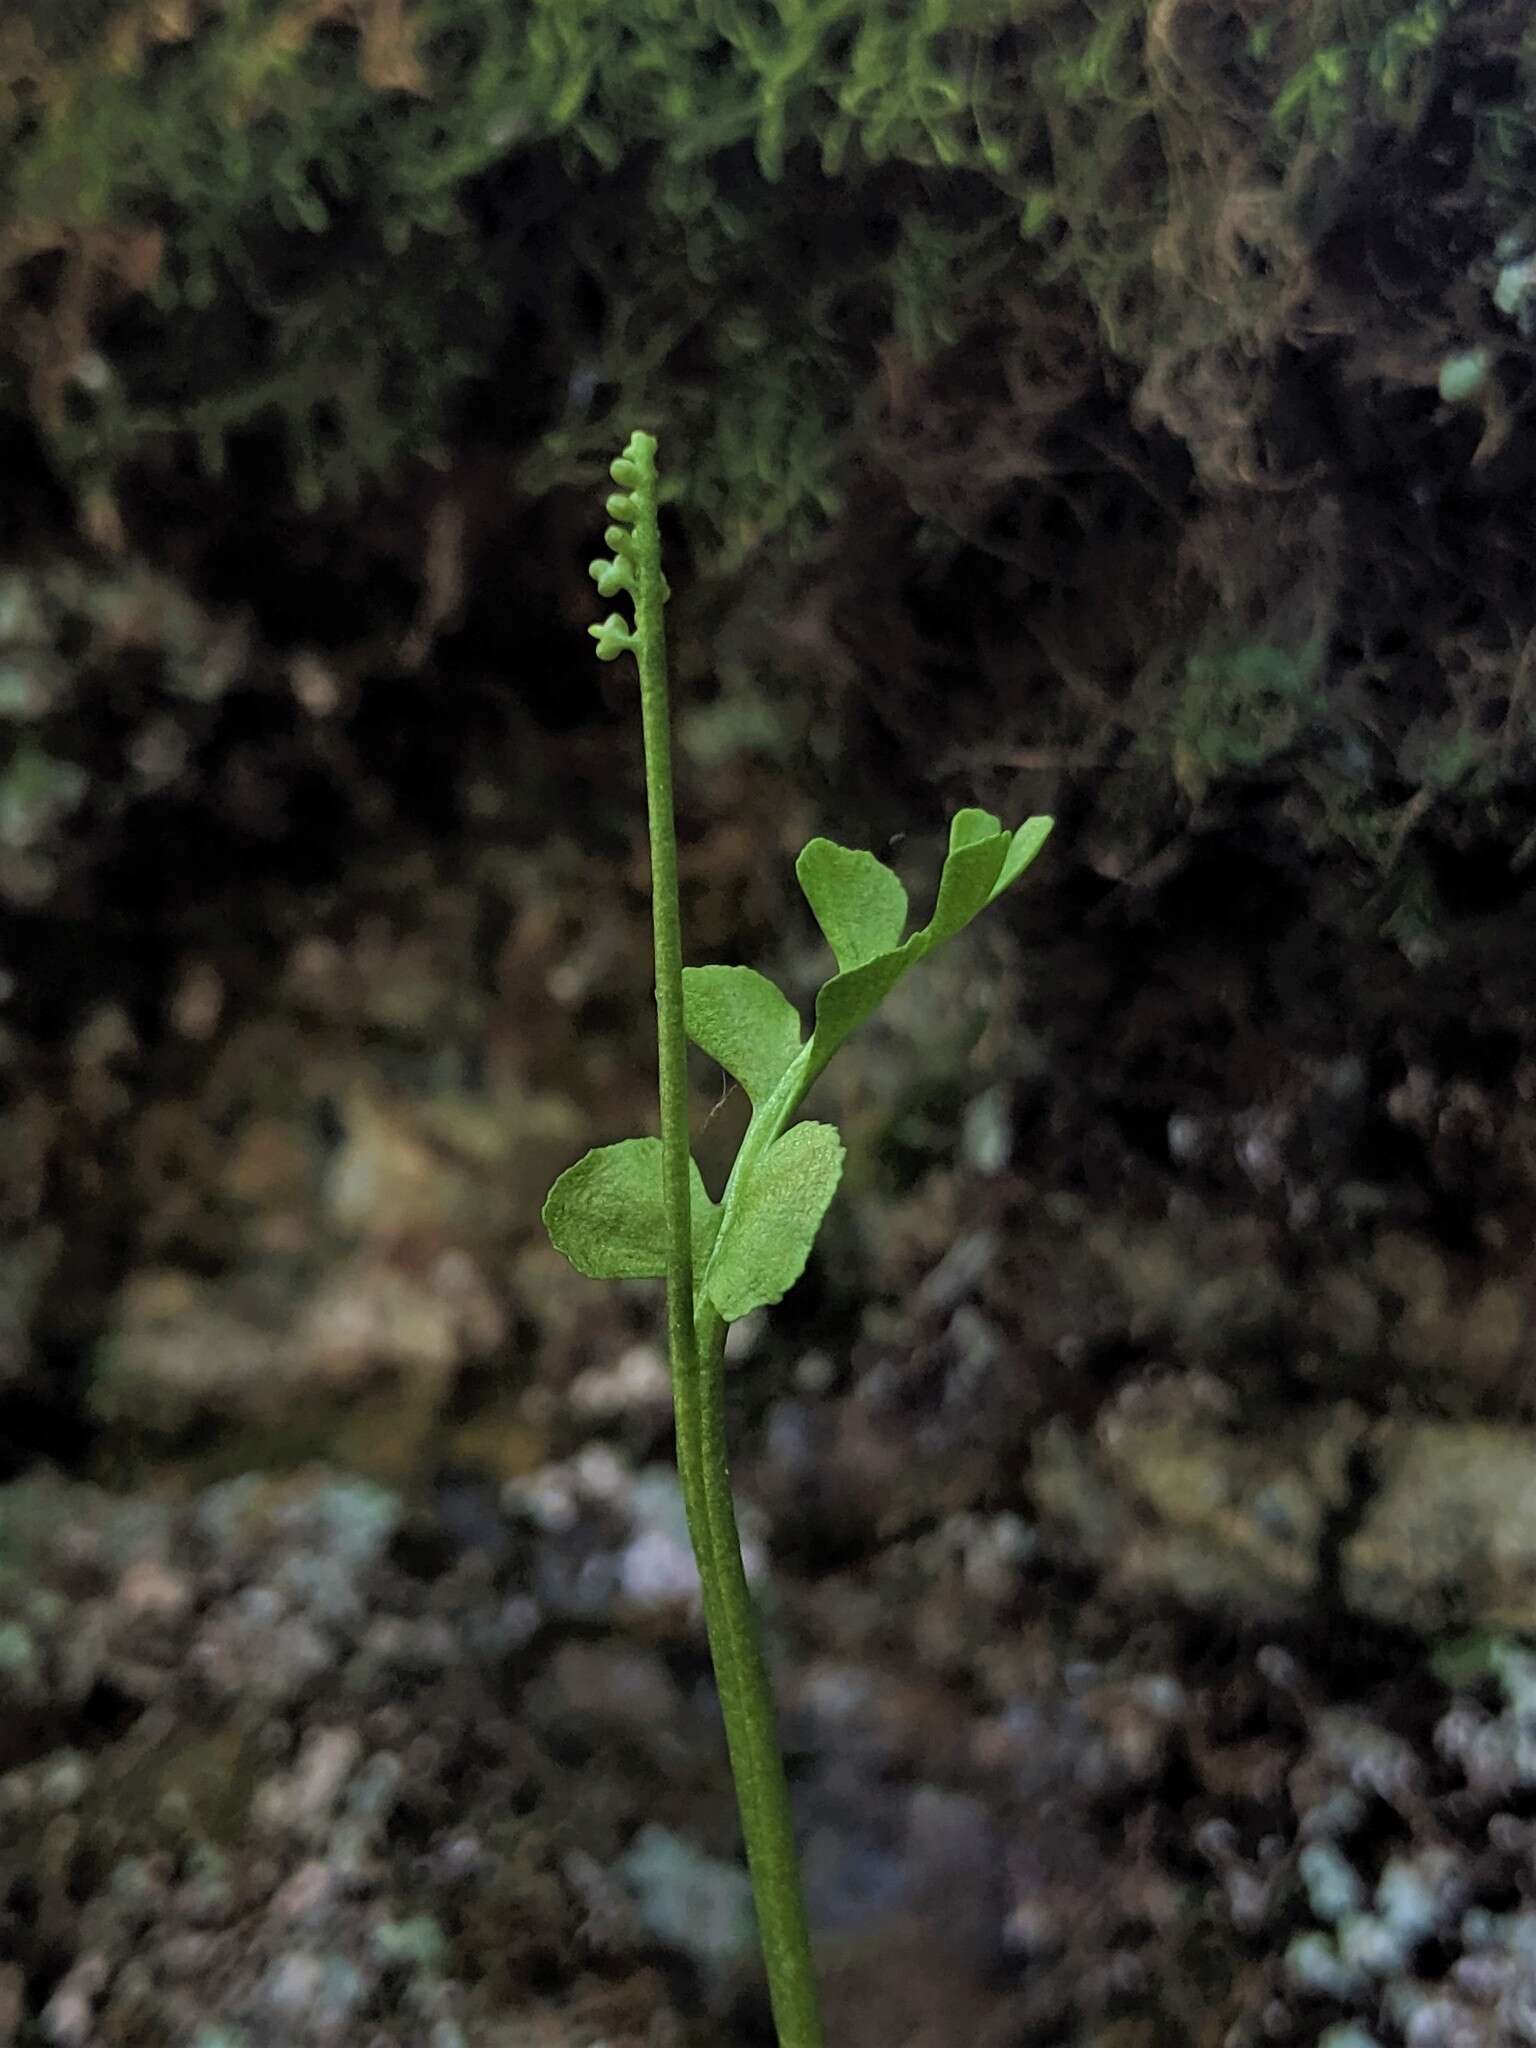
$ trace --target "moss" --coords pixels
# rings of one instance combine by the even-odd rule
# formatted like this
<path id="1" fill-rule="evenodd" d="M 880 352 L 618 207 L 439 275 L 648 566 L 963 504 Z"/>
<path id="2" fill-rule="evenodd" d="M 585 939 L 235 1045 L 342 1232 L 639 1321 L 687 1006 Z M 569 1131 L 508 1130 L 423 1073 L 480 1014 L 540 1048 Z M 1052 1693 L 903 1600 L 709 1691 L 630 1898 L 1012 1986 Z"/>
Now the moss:
<path id="1" fill-rule="evenodd" d="M 840 503 L 837 456 L 885 340 L 919 359 L 956 339 L 998 288 L 1072 279 L 1094 304 L 1113 349 L 1146 350 L 1156 243 L 1171 200 L 1185 199 L 1191 133 L 1213 148 L 1215 78 L 1169 56 L 1205 18 L 1132 0 L 1020 10 L 1008 0 L 774 2 L 757 7 L 692 0 L 298 0 L 156 7 L 102 0 L 13 19 L 0 42 L 0 177 L 9 229 L 0 246 L 0 289 L 17 320 L 9 389 L 29 402 L 77 489 L 108 486 L 124 457 L 167 435 L 185 436 L 217 467 L 231 438 L 257 425 L 279 433 L 301 503 L 352 492 L 449 434 L 464 402 L 516 370 L 521 421 L 543 444 L 533 484 L 595 459 L 621 417 L 647 412 L 695 452 L 684 494 L 700 533 L 736 560 L 761 536 L 808 540 Z M 1369 122 L 1409 134 L 1440 77 L 1458 0 L 1337 0 L 1221 31 L 1207 61 L 1236 83 L 1278 167 Z"/>
<path id="2" fill-rule="evenodd" d="M 834 529 L 859 616 L 838 659 L 896 689 L 928 665 L 935 613 L 992 605 L 1013 631 L 1051 584 L 1050 668 L 1101 682 L 1160 776 L 1144 795 L 1154 842 L 1185 801 L 1267 782 L 1302 840 L 1358 870 L 1377 926 L 1408 937 L 1441 918 L 1440 852 L 1531 858 L 1519 820 L 1533 767 L 1523 682 L 1507 674 L 1532 625 L 1500 496 L 1519 489 L 1536 222 L 1536 44 L 1516 0 L 1339 0 L 1227 10 L 1188 0 L 924 0 L 294 0 L 80 1 L 63 15 L 32 5 L 0 30 L 0 407 L 28 413 L 84 516 L 110 535 L 125 482 L 203 461 L 318 506 L 487 450 L 499 485 L 537 495 L 596 475 L 622 420 L 667 434 L 678 517 L 706 570 L 729 571 L 769 550 L 807 555 Z M 47 805 L 57 664 L 8 648 L 0 704 L 33 743 L 11 809 L 37 838 L 14 888 L 45 895 L 90 816 Z M 1221 558 L 1183 574 L 1200 496 L 1222 516 Z M 1428 591 L 1435 610 L 1404 658 L 1380 650 Z M 1486 621 L 1459 650 L 1449 590 L 1459 579 Z M 1293 508 L 1288 555 L 1273 558 L 1260 502 Z M 876 623 L 910 568 L 912 632 Z M 1028 729 L 1021 743 L 1099 747 L 1096 733 Z M 1315 674 L 1261 673 L 1266 648 L 1296 663 L 1317 642 Z M 1018 722 L 1072 720 L 1035 694 Z M 945 654 L 977 668 L 962 622 Z"/>
<path id="3" fill-rule="evenodd" d="M 1278 61 L 1287 68 L 1270 110 L 1274 131 L 1291 142 L 1347 147 L 1351 122 L 1375 122 L 1406 133 L 1417 127 L 1440 75 L 1443 47 L 1455 16 L 1462 11 L 1464 0 L 1420 0 L 1406 8 L 1397 0 L 1328 0 L 1283 24 L 1278 14 L 1255 25 L 1249 36 L 1249 55 L 1264 69 Z"/>
<path id="4" fill-rule="evenodd" d="M 525 480 L 536 489 L 595 461 L 621 418 L 650 415 L 693 454 L 681 493 L 701 540 L 729 564 L 763 538 L 808 542 L 841 504 L 840 455 L 885 346 L 919 361 L 950 345 L 1006 291 L 1070 280 L 1093 304 L 1110 347 L 1135 359 L 1149 350 L 1158 243 L 1170 206 L 1190 203 L 1189 153 L 1219 146 L 1206 97 L 1233 76 L 1279 166 L 1365 117 L 1407 134 L 1437 79 L 1457 0 L 1396 6 L 1344 0 L 1221 32 L 1193 66 L 1179 47 L 1205 17 L 1130 0 L 1019 10 L 1010 0 L 744 5 L 686 0 L 291 0 L 152 7 L 103 1 L 13 18 L 0 40 L 0 300 L 12 332 L 6 389 L 32 411 L 82 501 L 109 493 L 125 459 L 182 442 L 216 470 L 241 434 L 276 433 L 300 504 L 349 495 L 452 436 L 470 404 L 539 444 Z"/>
<path id="5" fill-rule="evenodd" d="M 1322 708 L 1319 647 L 1314 643 L 1296 651 L 1255 643 L 1220 655 L 1201 654 L 1192 658 L 1169 722 L 1174 774 L 1185 793 L 1198 800 L 1218 780 L 1267 770 L 1298 743 Z"/>
<path id="6" fill-rule="evenodd" d="M 695 503 L 718 529 L 726 481 L 772 491 L 747 517 L 762 531 L 790 529 L 834 503 L 824 432 L 849 416 L 866 292 L 881 325 L 920 342 L 950 331 L 943 304 L 995 253 L 1016 211 L 1011 76 L 997 43 L 1016 11 L 1003 0 L 947 0 L 915 12 L 897 4 L 729 8 L 682 0 L 542 0 L 511 10 L 496 0 L 228 0 L 214 7 L 107 6 L 12 21 L 0 46 L 0 178 L 9 230 L 0 245 L 0 291 L 22 331 L 8 363 L 12 402 L 24 394 L 76 489 L 108 485 L 122 459 L 168 433 L 189 438 L 216 468 L 232 435 L 259 424 L 280 433 L 301 503 L 348 491 L 432 446 L 470 384 L 498 373 L 512 334 L 533 320 L 546 338 L 531 411 L 556 462 L 612 438 L 606 415 L 638 392 L 672 418 L 700 410 L 705 377 L 657 377 L 670 352 L 699 337 L 722 382 L 709 412 Z M 870 257 L 846 198 L 898 169 L 938 175 L 932 224 L 922 200 L 894 246 Z M 808 290 L 783 310 L 771 253 L 827 209 L 805 202 L 820 187 L 846 219 L 841 259 L 791 265 Z M 994 188 L 961 232 L 943 228 L 944 183 L 970 173 Z M 801 338 L 791 359 L 772 346 L 789 316 Z M 558 237 L 539 234 L 552 200 L 562 217 Z M 582 296 L 596 315 L 584 335 L 572 301 Z"/>

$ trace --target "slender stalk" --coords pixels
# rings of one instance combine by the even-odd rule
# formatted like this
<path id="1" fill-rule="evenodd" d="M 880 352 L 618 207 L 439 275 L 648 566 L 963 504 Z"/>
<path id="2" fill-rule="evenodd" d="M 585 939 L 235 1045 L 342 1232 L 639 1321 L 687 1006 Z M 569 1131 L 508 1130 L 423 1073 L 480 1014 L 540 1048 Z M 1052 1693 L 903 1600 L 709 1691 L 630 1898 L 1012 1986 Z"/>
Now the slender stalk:
<path id="1" fill-rule="evenodd" d="M 725 1434 L 723 1354 L 726 1327 L 711 1309 L 704 1312 L 711 1327 L 700 1331 L 701 1455 L 705 1512 L 713 1549 L 723 1627 L 728 1638 L 736 1701 L 735 1724 L 727 1717 L 727 1736 L 767 1968 L 775 2025 L 781 2048 L 824 2048 L 825 2038 L 812 1960 L 808 1922 L 772 1693 L 750 1589 L 745 1576 L 734 1507 Z"/>
<path id="2" fill-rule="evenodd" d="M 659 538 L 653 441 L 636 434 L 625 453 L 640 474 L 631 492 L 636 514 L 629 554 L 635 573 L 635 653 L 640 676 L 652 881 L 663 1179 L 667 1224 L 667 1335 L 676 1422 L 679 1474 L 701 1581 L 705 1619 L 721 1703 L 780 2048 L 825 2048 L 789 1800 L 768 1676 L 742 1558 L 732 1496 L 724 1423 L 724 1323 L 708 1304 L 696 1310 L 692 1250 L 681 935 Z"/>
<path id="3" fill-rule="evenodd" d="M 681 925 L 671 761 L 669 696 L 662 612 L 664 593 L 655 510 L 654 445 L 635 436 L 625 453 L 641 475 L 632 495 L 638 513 L 626 552 L 634 572 L 634 650 L 640 684 L 652 889 L 660 1120 L 667 1236 L 666 1310 L 668 1355 L 676 1425 L 677 1460 L 691 1536 L 699 1568 L 706 1623 L 712 1645 L 719 1627 L 714 1532 L 704 1512 L 699 1356 L 694 1322 L 685 1036 L 683 1020 Z M 728 1665 L 716 1675 L 728 1727 L 736 1711 L 733 1675 Z"/>

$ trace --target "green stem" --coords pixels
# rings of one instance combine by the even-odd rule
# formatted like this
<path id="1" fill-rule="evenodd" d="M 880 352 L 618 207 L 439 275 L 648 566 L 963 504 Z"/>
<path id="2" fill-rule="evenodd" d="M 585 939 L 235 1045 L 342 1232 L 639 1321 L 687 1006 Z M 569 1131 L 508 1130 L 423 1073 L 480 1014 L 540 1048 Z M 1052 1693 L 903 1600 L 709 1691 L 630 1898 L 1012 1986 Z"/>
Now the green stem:
<path id="1" fill-rule="evenodd" d="M 707 1303 L 696 1312 L 692 1250 L 681 931 L 672 777 L 654 442 L 636 434 L 625 453 L 640 475 L 633 488 L 634 649 L 640 676 L 652 881 L 663 1179 L 668 1234 L 667 1336 L 676 1423 L 679 1476 L 700 1575 L 705 1620 L 721 1703 L 780 2048 L 824 2048 L 825 2039 L 771 1690 L 742 1557 L 731 1489 L 724 1420 L 724 1323 Z"/>
<path id="2" fill-rule="evenodd" d="M 654 446 L 635 436 L 625 454 L 641 475 L 632 494 L 637 513 L 628 554 L 634 570 L 634 651 L 640 682 L 652 886 L 660 1112 L 668 1249 L 666 1287 L 667 1342 L 676 1424 L 677 1460 L 711 1640 L 718 1625 L 713 1533 L 702 1509 L 704 1495 L 698 1349 L 694 1322 L 685 1036 L 683 1020 L 681 923 L 671 761 L 669 697 L 662 609 L 665 595 L 655 510 Z M 720 1676 L 722 1710 L 729 1724 L 736 1706 L 729 1671 Z"/>
<path id="3" fill-rule="evenodd" d="M 705 1517 L 710 1532 L 723 1642 L 712 1642 L 717 1673 L 727 1659 L 732 1667 L 735 1713 L 727 1718 L 727 1738 L 765 1956 L 775 2025 L 781 2048 L 824 2048 L 825 2038 L 812 1959 L 807 1914 L 772 1692 L 751 1592 L 745 1575 L 732 1493 L 725 1430 L 724 1323 L 706 1307 L 699 1335 L 702 1454 Z"/>

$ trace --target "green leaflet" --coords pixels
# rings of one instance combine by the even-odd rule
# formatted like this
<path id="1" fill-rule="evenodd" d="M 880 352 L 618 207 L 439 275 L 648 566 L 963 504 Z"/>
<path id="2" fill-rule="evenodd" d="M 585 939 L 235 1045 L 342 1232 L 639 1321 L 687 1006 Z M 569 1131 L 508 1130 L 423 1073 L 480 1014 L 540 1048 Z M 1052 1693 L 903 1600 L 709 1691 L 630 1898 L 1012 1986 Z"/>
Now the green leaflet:
<path id="1" fill-rule="evenodd" d="M 780 1300 L 801 1276 L 819 1227 L 841 1176 L 845 1148 L 830 1125 L 808 1122 L 794 1126 L 770 1146 L 744 1183 L 704 1279 L 705 1292 L 722 1317 L 729 1322 Z"/>
<path id="2" fill-rule="evenodd" d="M 994 814 L 976 807 L 965 807 L 956 813 L 951 822 L 949 844 L 951 851 L 992 838 L 1003 830 L 1000 819 Z"/>
<path id="3" fill-rule="evenodd" d="M 953 936 L 1017 880 L 1042 849 L 1054 822 L 1047 818 L 1029 818 L 1013 833 L 1000 829 L 993 814 L 972 808 L 955 814 L 933 915 L 926 927 L 906 940 L 829 979 L 818 994 L 810 1063 L 811 1073 L 819 1073 L 840 1045 L 879 1005 L 909 968 L 945 939 Z"/>
<path id="4" fill-rule="evenodd" d="M 958 812 L 951 825 L 949 850 L 943 868 L 935 910 L 926 931 L 931 944 L 955 935 L 983 908 L 1014 884 L 1042 849 L 1055 822 L 1046 816 L 1027 818 L 1014 833 L 1001 829 L 994 814 L 972 808 Z"/>
<path id="5" fill-rule="evenodd" d="M 551 1242 L 577 1270 L 593 1279 L 661 1277 L 668 1268 L 660 1138 L 630 1139 L 591 1151 L 558 1177 L 546 1199 L 542 1214 Z M 690 1161 L 692 1246 L 695 1269 L 702 1272 L 720 1223 L 720 1209 L 710 1201 L 695 1163 Z"/>
<path id="6" fill-rule="evenodd" d="M 1051 833 L 1054 821 L 1050 818 L 1037 816 L 1025 820 L 1014 833 L 990 899 L 994 901 L 1016 882 L 1041 851 Z"/>
<path id="7" fill-rule="evenodd" d="M 1032 817 L 1011 834 L 988 812 L 972 808 L 956 814 L 930 923 L 902 941 L 908 898 L 898 878 L 872 855 L 821 838 L 808 843 L 797 864 L 798 877 L 841 970 L 819 990 L 804 1082 L 777 1114 L 786 1116 L 845 1039 L 873 1013 L 907 971 L 1014 883 L 1043 848 L 1052 821 Z M 781 1298 L 801 1273 L 841 1171 L 842 1147 L 830 1126 L 804 1123 L 779 1136 L 746 1172 L 725 1238 L 714 1244 L 721 1217 L 692 1165 L 694 1265 L 715 1307 L 728 1321 Z M 593 1277 L 657 1277 L 666 1271 L 660 1141 L 640 1138 L 591 1152 L 557 1180 L 543 1211 L 551 1239 L 577 1269 Z M 684 1015 L 688 1036 L 744 1088 L 756 1113 L 762 1111 L 802 1050 L 801 1021 L 794 1007 L 770 980 L 748 967 L 708 966 L 684 970 Z"/>
<path id="8" fill-rule="evenodd" d="M 797 860 L 796 873 L 817 921 L 843 971 L 855 969 L 900 944 L 908 912 L 907 894 L 898 877 L 872 854 L 817 837 L 808 843 Z"/>
<path id="9" fill-rule="evenodd" d="M 949 851 L 944 864 L 936 904 L 926 932 L 931 945 L 957 934 L 990 901 L 1011 843 L 1012 834 L 1002 830 L 990 813 L 962 810 L 952 821 Z"/>
<path id="10" fill-rule="evenodd" d="M 755 1108 L 766 1102 L 801 1048 L 802 1026 L 797 1011 L 769 979 L 747 967 L 712 966 L 683 970 L 685 1028 L 689 1037 L 743 1087 Z"/>
<path id="11" fill-rule="evenodd" d="M 818 1073 L 848 1036 L 876 1010 L 901 977 L 927 947 L 920 933 L 905 945 L 884 954 L 861 967 L 832 977 L 817 994 L 812 1045 L 812 1066 Z"/>

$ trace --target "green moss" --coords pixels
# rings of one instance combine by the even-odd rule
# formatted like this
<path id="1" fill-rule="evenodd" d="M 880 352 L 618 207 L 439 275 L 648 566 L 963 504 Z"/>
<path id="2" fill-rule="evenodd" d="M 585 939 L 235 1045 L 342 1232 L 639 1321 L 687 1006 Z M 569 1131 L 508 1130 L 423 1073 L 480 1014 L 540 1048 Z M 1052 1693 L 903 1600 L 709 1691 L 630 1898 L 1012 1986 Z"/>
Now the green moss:
<path id="1" fill-rule="evenodd" d="M 123 4 L 86 10 L 67 38 L 16 22 L 0 45 L 0 189 L 11 234 L 0 242 L 0 301 L 35 293 L 38 262 L 58 264 L 57 292 L 28 315 L 55 368 L 9 358 L 10 402 L 30 405 L 81 496 L 108 488 L 125 458 L 183 436 L 217 469 L 232 437 L 256 429 L 279 436 L 301 504 L 350 494 L 449 437 L 470 394 L 510 409 L 541 446 L 524 480 L 538 488 L 596 461 L 620 417 L 648 414 L 691 454 L 680 498 L 710 550 L 734 562 L 765 536 L 807 541 L 840 505 L 840 452 L 885 344 L 919 360 L 953 343 L 1002 290 L 1073 279 L 1095 305 L 1112 348 L 1143 347 L 1154 239 L 1167 214 L 1169 137 L 1203 110 L 1147 58 L 1146 0 L 1019 10 L 1012 0 L 776 0 L 758 7 L 696 0 L 432 0 L 332 9 L 231 0 L 190 32 Z M 1246 62 L 1280 132 L 1296 139 L 1332 124 L 1366 87 L 1397 109 L 1413 104 L 1453 0 L 1424 0 L 1416 10 L 1368 9 L 1374 38 L 1344 60 L 1324 30 L 1350 10 L 1310 10 L 1304 27 L 1250 38 Z"/>
<path id="2" fill-rule="evenodd" d="M 508 484 L 536 494 L 598 475 L 622 420 L 656 426 L 675 452 L 670 504 L 705 570 L 729 571 L 762 550 L 808 551 L 841 515 L 855 458 L 927 524 L 889 520 L 894 544 L 958 559 L 1083 463 L 1137 466 L 1178 523 L 1186 455 L 1200 490 L 1307 492 L 1314 472 L 1347 509 L 1356 459 L 1448 478 L 1469 462 L 1497 505 L 1521 331 L 1536 326 L 1536 39 L 1517 0 L 1332 0 L 1219 10 L 1177 0 L 531 0 L 230 0 L 180 13 L 116 0 L 34 1 L 0 25 L 0 405 L 29 412 L 83 508 L 107 502 L 129 466 L 278 449 L 297 501 L 341 500 L 469 443 L 505 450 Z M 1431 675 L 1456 629 L 1388 675 L 1365 557 L 1422 543 L 1357 531 L 1340 587 L 1303 616 L 1338 618 L 1363 657 L 1292 647 L 1289 600 L 1251 573 L 1218 641 L 1198 640 L 1198 571 L 1171 607 L 1087 639 L 1084 673 L 1132 676 L 1150 809 L 1266 780 L 1304 843 L 1356 864 L 1399 934 L 1433 926 L 1436 884 L 1421 839 L 1513 846 L 1516 869 L 1534 857 L 1519 817 L 1532 737 L 1495 699 L 1530 622 L 1514 598 L 1464 678 Z M 5 650 L 0 712 L 29 736 L 0 791 L 0 826 L 52 853 L 73 820 L 44 719 L 59 684 L 30 646 Z M 988 436 L 1017 442 L 1018 465 L 986 498 L 970 476 Z M 1361 440 L 1328 435 L 1342 377 Z M 1391 289 L 1362 321 L 1361 277 L 1378 264 Z M 1384 351 L 1382 321 L 1412 326 L 1412 346 Z M 700 746 L 734 744 L 726 706 Z M 1387 586 L 1413 588 L 1414 564 L 1391 561 Z"/>
<path id="3" fill-rule="evenodd" d="M 1405 8 L 1399 0 L 1328 0 L 1295 14 L 1282 26 L 1277 18 L 1260 22 L 1249 34 L 1249 56 L 1264 68 L 1279 61 L 1287 67 L 1272 101 L 1270 117 L 1274 130 L 1294 144 L 1307 143 L 1343 148 L 1351 142 L 1350 124 L 1368 120 L 1408 134 L 1418 125 L 1439 76 L 1444 43 L 1464 0 L 1421 0 Z"/>
<path id="4" fill-rule="evenodd" d="M 1203 654 L 1191 659 L 1169 723 L 1174 775 L 1186 794 L 1197 800 L 1217 781 L 1265 771 L 1296 745 L 1323 705 L 1319 682 L 1321 650 L 1315 643 L 1297 651 L 1256 643 L 1221 655 Z"/>
<path id="5" fill-rule="evenodd" d="M 330 10 L 232 0 L 194 30 L 124 5 L 87 9 L 62 36 L 41 16 L 13 23 L 0 44 L 0 188 L 11 233 L 0 260 L 18 294 L 25 265 L 51 253 L 68 275 L 47 314 L 60 376 L 9 366 L 12 402 L 25 393 L 76 486 L 108 483 L 125 456 L 170 432 L 189 435 L 216 468 L 231 435 L 257 425 L 280 433 L 301 503 L 352 492 L 440 438 L 468 385 L 486 379 L 532 300 L 548 336 L 534 400 L 559 461 L 612 438 L 607 415 L 632 409 L 637 385 L 669 415 L 706 413 L 696 502 L 702 524 L 723 532 L 728 493 L 748 506 L 727 546 L 815 521 L 835 505 L 826 434 L 848 416 L 862 315 L 838 300 L 870 291 L 877 324 L 930 343 L 951 330 L 943 304 L 1016 214 L 1014 76 L 999 75 L 996 40 L 1016 14 L 1006 0 L 733 6 L 690 0 L 434 0 Z M 894 168 L 989 181 L 984 220 L 947 233 L 941 184 L 929 224 L 919 203 L 896 249 L 867 254 L 844 197 Z M 806 199 L 821 185 L 850 226 L 837 262 L 771 264 L 774 240 L 791 241 L 827 209 Z M 714 399 L 655 373 L 690 336 L 713 357 Z M 537 182 L 563 181 L 560 236 L 539 235 Z M 509 180 L 504 219 L 487 231 L 485 178 Z M 598 289 L 600 332 L 581 334 L 572 300 Z M 776 280 L 797 277 L 790 309 Z"/>
<path id="6" fill-rule="evenodd" d="M 498 411 L 533 458 L 523 477 L 531 489 L 586 472 L 614 439 L 614 418 L 648 417 L 689 455 L 679 499 L 706 553 L 730 565 L 765 538 L 807 543 L 840 506 L 842 455 L 885 346 L 920 359 L 951 344 L 1005 292 L 1068 282 L 1087 295 L 1112 350 L 1142 362 L 1155 344 L 1159 235 L 1201 205 L 1190 170 L 1209 151 L 1222 189 L 1261 168 L 1284 182 L 1301 153 L 1348 154 L 1379 132 L 1410 138 L 1471 26 L 1461 0 L 1338 0 L 1213 23 L 1193 8 L 1162 9 L 1150 40 L 1148 0 L 1082 0 L 1023 8 L 1009 0 L 483 0 L 320 6 L 233 0 L 195 19 L 118 0 L 79 0 L 62 11 L 28 6 L 0 36 L 0 330 L 15 337 L 0 361 L 0 401 L 30 407 L 82 499 L 108 491 L 125 460 L 183 437 L 216 469 L 236 435 L 276 434 L 301 504 L 348 496 L 453 438 L 466 403 Z M 1484 167 L 1512 187 L 1536 149 L 1523 96 L 1472 107 Z"/>
<path id="7" fill-rule="evenodd" d="M 333 7 L 230 0 L 187 32 L 177 13 L 98 0 L 56 16 L 35 8 L 0 32 L 0 313 L 25 305 L 32 343 L 0 359 L 0 397 L 31 408 L 81 497 L 108 491 L 125 460 L 180 436 L 217 469 L 235 435 L 276 434 L 301 504 L 351 494 L 452 437 L 466 402 L 502 410 L 538 451 L 523 480 L 537 489 L 594 465 L 621 419 L 647 415 L 690 455 L 679 498 L 707 552 L 729 565 L 766 537 L 807 543 L 841 504 L 841 453 L 885 346 L 920 360 L 954 342 L 1005 291 L 1071 280 L 1094 304 L 1110 347 L 1135 359 L 1150 347 L 1157 238 L 1184 186 L 1188 136 L 1208 133 L 1217 78 L 1235 81 L 1277 161 L 1346 139 L 1362 119 L 1408 134 L 1427 103 L 1460 11 L 1458 0 L 1338 0 L 1223 29 L 1197 64 L 1149 54 L 1147 0 L 1019 8 L 1013 0 L 573 0 L 423 0 Z M 1192 33 L 1178 7 L 1159 26 L 1157 47 Z"/>

